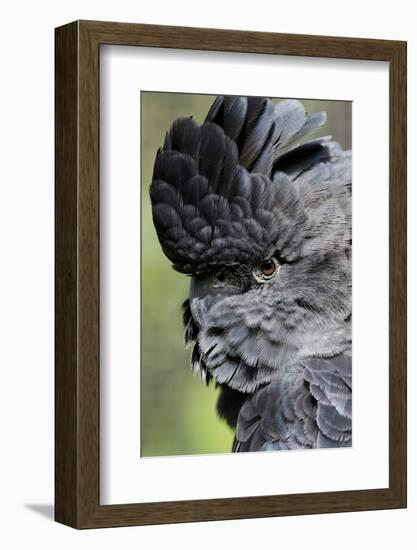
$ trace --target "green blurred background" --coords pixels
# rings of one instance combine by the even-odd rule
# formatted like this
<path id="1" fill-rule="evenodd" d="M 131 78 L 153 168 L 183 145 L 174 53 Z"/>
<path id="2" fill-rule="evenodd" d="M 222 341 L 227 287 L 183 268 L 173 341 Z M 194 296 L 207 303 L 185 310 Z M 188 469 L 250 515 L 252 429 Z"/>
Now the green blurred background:
<path id="1" fill-rule="evenodd" d="M 141 92 L 141 235 L 142 250 L 141 259 L 141 457 L 158 456 L 223 453 L 230 452 L 233 439 L 233 431 L 216 416 L 215 408 L 217 393 L 213 383 L 207 388 L 198 377 L 192 376 L 189 364 L 190 350 L 184 349 L 181 306 L 188 294 L 189 278 L 175 272 L 160 248 L 152 222 L 149 188 L 156 151 L 163 143 L 166 132 L 177 117 L 192 115 L 198 123 L 202 123 L 215 96 L 153 92 Z M 328 116 L 327 123 L 317 135 L 331 135 L 346 148 L 351 148 L 351 102 L 302 100 L 307 112 L 326 111 Z"/>

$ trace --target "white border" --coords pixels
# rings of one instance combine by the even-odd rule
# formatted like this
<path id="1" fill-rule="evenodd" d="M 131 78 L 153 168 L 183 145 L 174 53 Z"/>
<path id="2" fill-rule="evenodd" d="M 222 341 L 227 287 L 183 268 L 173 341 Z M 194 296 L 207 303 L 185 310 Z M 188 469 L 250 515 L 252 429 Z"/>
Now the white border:
<path id="1" fill-rule="evenodd" d="M 377 62 L 201 52 L 116 46 L 105 46 L 101 48 L 100 220 L 101 242 L 100 350 L 101 364 L 101 503 L 105 504 L 345 490 L 388 487 L 388 102 L 388 63 Z M 140 459 L 140 353 L 139 344 L 140 322 L 140 242 L 139 233 L 140 191 L 140 90 L 181 91 L 189 93 L 216 93 L 353 100 L 353 288 L 354 448 L 346 449 Z"/>

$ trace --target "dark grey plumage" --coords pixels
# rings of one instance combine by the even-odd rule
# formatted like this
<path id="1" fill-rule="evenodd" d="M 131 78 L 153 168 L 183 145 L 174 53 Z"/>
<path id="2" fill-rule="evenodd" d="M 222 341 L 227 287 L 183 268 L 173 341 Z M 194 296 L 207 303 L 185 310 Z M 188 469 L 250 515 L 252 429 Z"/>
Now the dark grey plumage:
<path id="1" fill-rule="evenodd" d="M 342 354 L 335 357 L 326 359 L 309 359 L 287 368 L 281 377 L 275 378 L 272 382 L 256 392 L 252 398 L 246 401 L 240 411 L 234 451 L 250 451 L 326 447 L 343 447 L 351 445 L 351 423 L 352 417 L 351 394 L 351 355 Z"/>
<path id="2" fill-rule="evenodd" d="M 236 428 L 235 451 L 350 445 L 351 436 L 351 156 L 328 138 L 319 138 L 298 146 L 298 141 L 326 121 L 323 112 L 307 116 L 300 102 L 293 100 L 282 101 L 275 106 L 268 98 L 220 97 L 214 102 L 203 125 L 199 126 L 190 117 L 175 121 L 156 157 L 151 192 L 154 222 L 162 248 L 176 270 L 192 275 L 189 298 L 183 307 L 186 342 L 193 343 L 192 366 L 207 382 L 213 378 L 221 388 L 217 412 Z M 273 274 L 264 275 L 265 264 Z"/>

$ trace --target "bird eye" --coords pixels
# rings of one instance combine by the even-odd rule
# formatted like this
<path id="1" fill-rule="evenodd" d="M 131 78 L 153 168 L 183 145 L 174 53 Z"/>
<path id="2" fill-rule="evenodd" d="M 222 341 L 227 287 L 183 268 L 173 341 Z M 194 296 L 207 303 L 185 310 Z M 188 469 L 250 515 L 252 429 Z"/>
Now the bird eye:
<path id="1" fill-rule="evenodd" d="M 278 262 L 275 258 L 270 258 L 265 260 L 264 260 L 254 272 L 254 277 L 258 282 L 263 283 L 273 278 L 277 272 L 280 266 Z"/>
<path id="2" fill-rule="evenodd" d="M 275 273 L 276 269 L 276 265 L 272 259 L 269 259 L 264 261 L 261 265 L 261 270 L 262 274 L 266 277 L 270 277 L 271 276 Z"/>

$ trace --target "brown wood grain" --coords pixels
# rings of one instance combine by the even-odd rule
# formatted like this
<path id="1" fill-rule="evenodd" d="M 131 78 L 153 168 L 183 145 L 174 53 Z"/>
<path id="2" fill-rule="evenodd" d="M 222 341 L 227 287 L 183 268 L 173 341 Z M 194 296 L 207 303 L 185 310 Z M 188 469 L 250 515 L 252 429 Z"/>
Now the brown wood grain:
<path id="1" fill-rule="evenodd" d="M 406 507 L 406 46 L 405 42 L 319 36 L 295 35 L 103 22 L 78 21 L 56 29 L 56 341 L 56 444 L 56 520 L 76 528 L 86 528 L 183 522 L 397 508 Z M 390 65 L 390 302 L 389 431 L 389 488 L 382 489 L 303 494 L 101 506 L 99 497 L 100 477 L 100 402 L 99 312 L 100 294 L 99 267 L 99 167 L 99 52 L 101 44 L 113 44 L 169 48 L 388 61 Z"/>
<path id="2" fill-rule="evenodd" d="M 55 516 L 56 520 L 69 525 L 77 525 L 78 489 L 78 480 L 77 449 L 79 445 L 77 429 L 78 402 L 77 391 L 77 251 L 78 232 L 77 223 L 77 171 L 78 167 L 77 150 L 77 106 L 78 98 L 77 55 L 78 25 L 74 23 L 65 27 L 65 32 L 56 32 L 55 73 L 56 84 L 55 89 L 55 235 Z"/>

